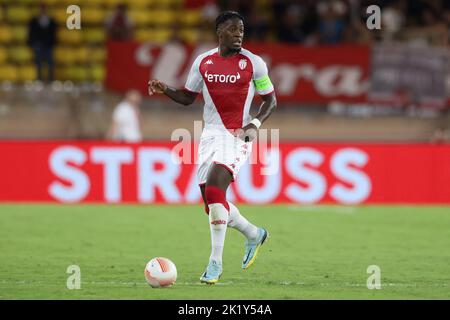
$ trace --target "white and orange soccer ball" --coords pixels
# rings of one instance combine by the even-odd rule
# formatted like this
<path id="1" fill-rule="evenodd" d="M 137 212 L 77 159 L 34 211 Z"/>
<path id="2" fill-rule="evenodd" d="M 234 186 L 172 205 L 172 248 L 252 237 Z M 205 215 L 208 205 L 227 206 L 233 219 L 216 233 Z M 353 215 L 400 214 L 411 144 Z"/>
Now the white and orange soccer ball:
<path id="1" fill-rule="evenodd" d="M 157 257 L 150 260 L 147 264 L 144 271 L 145 277 L 149 285 L 153 287 L 153 288 L 166 287 L 170 286 L 174 284 L 177 278 L 177 270 L 175 264 L 170 260 L 166 258 L 162 257 Z"/>

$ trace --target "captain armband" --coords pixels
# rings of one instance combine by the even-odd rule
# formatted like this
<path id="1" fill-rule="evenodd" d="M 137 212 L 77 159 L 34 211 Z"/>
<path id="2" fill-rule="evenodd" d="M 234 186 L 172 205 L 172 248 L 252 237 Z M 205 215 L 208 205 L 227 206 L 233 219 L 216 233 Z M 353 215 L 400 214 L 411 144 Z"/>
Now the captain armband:
<path id="1" fill-rule="evenodd" d="M 265 76 L 259 79 L 254 80 L 254 83 L 257 91 L 263 91 L 271 88 L 272 86 L 271 80 L 270 79 L 268 75 Z"/>

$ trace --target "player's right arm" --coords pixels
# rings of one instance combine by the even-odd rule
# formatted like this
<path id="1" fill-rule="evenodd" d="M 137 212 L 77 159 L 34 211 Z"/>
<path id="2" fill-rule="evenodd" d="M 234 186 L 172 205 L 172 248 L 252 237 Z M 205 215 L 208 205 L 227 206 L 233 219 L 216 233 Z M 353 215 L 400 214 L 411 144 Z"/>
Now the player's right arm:
<path id="1" fill-rule="evenodd" d="M 203 78 L 200 72 L 199 68 L 202 57 L 198 56 L 193 63 L 188 76 L 184 89 L 179 89 L 173 88 L 162 82 L 158 80 L 150 80 L 148 84 L 149 95 L 152 95 L 156 93 L 163 93 L 170 98 L 176 102 L 185 105 L 189 105 L 193 103 L 203 87 Z"/>
<path id="2" fill-rule="evenodd" d="M 197 97 L 198 93 L 189 91 L 184 89 L 180 90 L 180 89 L 173 88 L 162 82 L 158 80 L 150 80 L 148 83 L 148 92 L 150 96 L 156 93 L 162 93 L 164 94 L 176 102 L 185 105 L 189 105 L 193 103 Z"/>

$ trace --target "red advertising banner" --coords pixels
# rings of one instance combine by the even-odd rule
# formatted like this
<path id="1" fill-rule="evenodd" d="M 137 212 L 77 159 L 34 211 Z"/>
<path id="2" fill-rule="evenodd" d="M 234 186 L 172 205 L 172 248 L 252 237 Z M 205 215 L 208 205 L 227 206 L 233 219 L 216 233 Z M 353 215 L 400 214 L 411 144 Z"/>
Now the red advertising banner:
<path id="1" fill-rule="evenodd" d="M 366 46 L 348 45 L 313 47 L 304 47 L 299 45 L 248 43 L 245 48 L 262 57 L 267 63 L 271 79 L 274 84 L 278 99 L 282 102 L 323 103 L 337 100 L 343 102 L 360 102 L 365 100 L 368 87 L 370 48 Z M 108 42 L 108 49 L 106 85 L 109 89 L 121 92 L 134 88 L 140 90 L 143 94 L 147 94 L 147 83 L 149 79 L 158 79 L 176 87 L 183 87 L 192 63 L 199 54 L 215 47 L 215 44 L 207 44 L 197 47 L 187 46 L 176 42 L 166 44 L 162 46 L 150 43 L 124 42 Z"/>
<path id="2" fill-rule="evenodd" d="M 320 203 L 352 204 L 393 203 L 450 204 L 450 145 L 406 144 L 320 144 L 280 143 L 279 149 L 261 148 L 262 152 L 255 148 L 253 154 L 261 154 L 261 160 L 256 164 L 246 164 L 241 170 L 237 179 L 229 190 L 228 197 L 231 201 L 256 204 L 281 203 L 313 204 Z M 86 202 L 125 203 L 199 203 L 201 198 L 197 183 L 195 163 L 190 164 L 176 163 L 173 150 L 175 143 L 168 142 L 135 144 L 120 144 L 85 142 L 0 142 L 0 202 L 34 201 L 72 203 Z"/>

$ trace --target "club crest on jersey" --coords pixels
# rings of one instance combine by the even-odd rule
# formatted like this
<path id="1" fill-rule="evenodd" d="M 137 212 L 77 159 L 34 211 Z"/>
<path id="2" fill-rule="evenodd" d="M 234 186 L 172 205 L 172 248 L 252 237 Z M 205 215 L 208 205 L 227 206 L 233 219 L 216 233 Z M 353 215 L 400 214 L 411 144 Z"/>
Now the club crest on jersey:
<path id="1" fill-rule="evenodd" d="M 246 68 L 247 64 L 247 60 L 245 59 L 241 59 L 239 62 L 239 67 L 242 71 L 243 70 Z"/>

